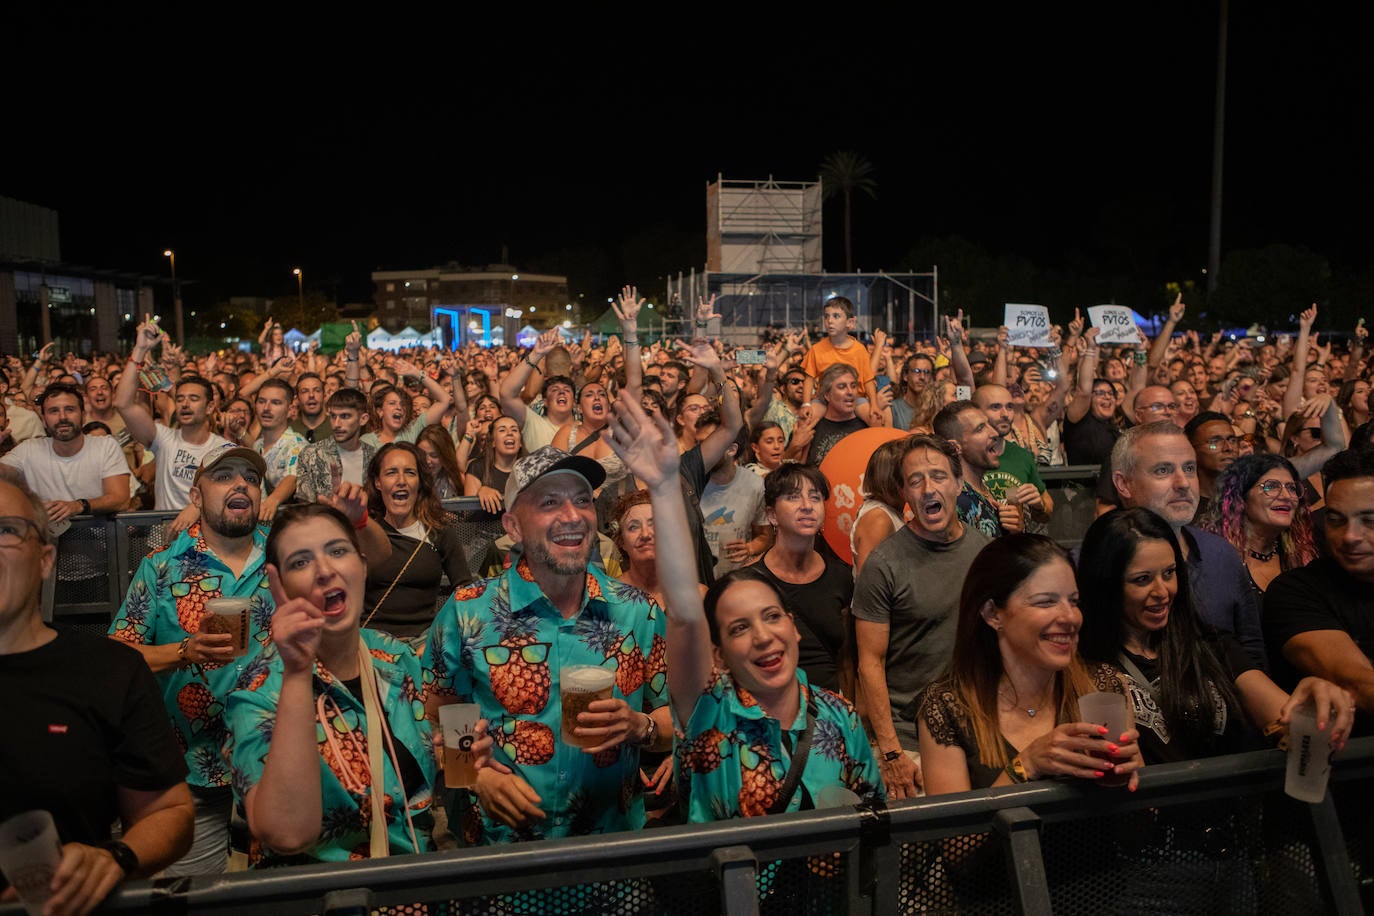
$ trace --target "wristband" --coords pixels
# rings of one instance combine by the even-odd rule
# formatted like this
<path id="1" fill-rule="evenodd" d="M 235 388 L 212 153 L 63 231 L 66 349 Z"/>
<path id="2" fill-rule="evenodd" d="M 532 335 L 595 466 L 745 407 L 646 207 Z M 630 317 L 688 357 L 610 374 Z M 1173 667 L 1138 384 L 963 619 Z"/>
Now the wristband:
<path id="1" fill-rule="evenodd" d="M 532 369 L 538 371 L 538 366 L 537 362 L 531 361 L 528 356 L 524 358 L 524 362 Z"/>
<path id="2" fill-rule="evenodd" d="M 137 369 L 141 369 L 145 366 L 145 361 L 133 359 L 132 355 L 129 359 L 129 363 L 133 365 Z"/>
<path id="3" fill-rule="evenodd" d="M 644 735 L 635 742 L 636 746 L 644 747 L 653 745 L 656 742 L 658 733 L 658 726 L 652 715 L 644 714 L 647 722 Z"/>
<path id="4" fill-rule="evenodd" d="M 82 508 L 82 514 L 87 515 L 92 514 L 91 505 L 88 499 L 82 499 L 78 500 Z"/>
<path id="5" fill-rule="evenodd" d="M 187 636 L 180 643 L 177 650 L 178 659 L 184 663 L 189 661 L 186 652 L 187 647 L 192 637 Z"/>
<path id="6" fill-rule="evenodd" d="M 1025 783 L 1030 780 L 1024 768 L 1024 765 L 1019 754 L 1010 760 L 1004 769 L 1005 773 L 1013 783 Z"/>
<path id="7" fill-rule="evenodd" d="M 1135 351 L 1134 359 L 1136 366 L 1143 366 L 1146 364 L 1148 356 L 1146 352 L 1142 350 Z"/>
<path id="8" fill-rule="evenodd" d="M 882 758 L 884 762 L 892 762 L 898 760 L 903 756 L 903 752 L 899 749 L 895 750 L 891 750 L 883 753 Z"/>
<path id="9" fill-rule="evenodd" d="M 369 514 L 367 509 L 365 508 L 362 516 L 360 522 L 354 524 L 355 530 L 363 530 L 367 526 L 369 519 Z"/>

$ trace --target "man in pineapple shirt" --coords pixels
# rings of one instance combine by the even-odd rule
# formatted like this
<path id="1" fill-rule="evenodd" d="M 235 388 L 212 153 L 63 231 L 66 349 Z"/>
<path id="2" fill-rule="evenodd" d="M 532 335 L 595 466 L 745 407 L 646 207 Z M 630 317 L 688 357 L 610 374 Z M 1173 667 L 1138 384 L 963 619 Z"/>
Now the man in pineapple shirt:
<path id="1" fill-rule="evenodd" d="M 494 843 L 639 829 L 645 824 L 639 750 L 666 750 L 673 746 L 665 667 L 666 625 L 662 609 L 637 588 L 616 581 L 591 561 L 598 542 L 594 492 L 606 475 L 600 463 L 547 446 L 516 462 L 506 487 L 503 525 L 516 545 L 511 564 L 501 575 L 459 588 L 437 615 L 424 656 L 426 706 L 437 727 L 437 708 L 456 701 L 478 703 L 494 741 L 493 766 L 479 770 L 475 790 L 481 812 L 467 811 L 462 832 L 467 843 Z M 593 665 L 614 673 L 612 699 L 595 701 L 579 717 L 575 733 L 588 747 L 571 746 L 562 736 L 560 682 L 570 666 Z"/>
<path id="2" fill-rule="evenodd" d="M 194 843 L 189 853 L 165 872 L 169 875 L 215 874 L 224 871 L 227 861 L 231 799 L 230 774 L 221 753 L 225 737 L 224 704 L 240 667 L 270 638 L 270 616 L 274 608 L 264 570 L 265 531 L 257 525 L 265 469 L 263 458 L 250 448 L 234 448 L 210 453 L 197 470 L 190 492 L 191 503 L 200 509 L 200 520 L 142 561 L 108 633 L 140 651 L 159 682 L 177 741 L 185 754 L 196 811 Z M 231 634 L 200 632 L 201 621 L 208 616 L 207 601 L 222 597 L 248 598 L 249 656 L 235 658 Z"/>

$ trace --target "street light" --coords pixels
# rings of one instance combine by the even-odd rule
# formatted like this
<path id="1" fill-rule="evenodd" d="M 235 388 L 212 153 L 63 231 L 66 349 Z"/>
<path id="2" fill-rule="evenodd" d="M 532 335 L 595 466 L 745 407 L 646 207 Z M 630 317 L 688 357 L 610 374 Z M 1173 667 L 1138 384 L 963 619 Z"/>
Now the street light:
<path id="1" fill-rule="evenodd" d="M 175 252 L 170 249 L 164 249 L 163 256 L 169 258 L 173 289 L 176 341 L 179 346 L 184 346 L 184 323 L 181 297 L 179 291 L 179 284 L 176 276 L 175 261 Z"/>
<path id="2" fill-rule="evenodd" d="M 298 309 L 300 313 L 300 320 L 304 321 L 303 296 L 303 278 L 302 271 L 298 266 L 292 271 L 298 282 Z"/>

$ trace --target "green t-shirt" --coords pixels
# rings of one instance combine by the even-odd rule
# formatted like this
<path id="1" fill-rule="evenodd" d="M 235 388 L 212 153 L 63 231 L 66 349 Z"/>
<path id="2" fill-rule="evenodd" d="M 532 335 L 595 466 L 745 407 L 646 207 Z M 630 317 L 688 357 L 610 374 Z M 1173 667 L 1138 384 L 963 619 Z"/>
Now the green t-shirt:
<path id="1" fill-rule="evenodd" d="M 1005 499 L 1007 494 L 1025 482 L 1033 483 L 1041 494 L 1045 493 L 1045 485 L 1039 474 L 1034 457 L 1027 449 L 1007 440 L 997 469 L 986 471 L 983 476 L 984 484 L 995 499 L 1000 501 Z"/>

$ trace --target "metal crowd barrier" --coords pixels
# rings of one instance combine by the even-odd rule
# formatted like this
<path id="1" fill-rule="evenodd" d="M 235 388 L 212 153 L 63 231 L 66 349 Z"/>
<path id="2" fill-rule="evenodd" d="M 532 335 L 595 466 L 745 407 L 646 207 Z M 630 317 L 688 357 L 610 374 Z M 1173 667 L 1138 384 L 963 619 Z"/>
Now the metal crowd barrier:
<path id="1" fill-rule="evenodd" d="M 104 516 L 83 516 L 72 519 L 70 528 L 59 538 L 55 570 L 53 616 L 56 621 L 81 628 L 104 630 L 121 604 L 137 566 L 149 553 L 166 545 L 165 526 L 177 515 L 171 511 L 143 511 Z M 499 524 L 484 514 L 476 497 L 444 500 L 444 508 L 455 515 L 474 575 L 483 575 L 487 545 L 504 533 Z"/>
<path id="2" fill-rule="evenodd" d="M 1047 782 L 897 802 L 884 811 L 848 807 L 705 824 L 375 860 L 127 884 L 107 903 L 104 912 L 272 914 L 418 913 L 639 914 L 825 914 L 972 913 L 1089 914 L 1144 911 L 1360 914 L 1374 892 L 1369 799 L 1374 795 L 1374 736 L 1354 740 L 1334 761 L 1331 790 L 1318 806 L 1294 802 L 1281 794 L 1285 756 L 1274 749 L 1145 768 L 1136 793 L 1069 782 Z M 0 907 L 0 916 L 19 916 L 18 906 Z"/>
<path id="3" fill-rule="evenodd" d="M 1067 548 L 1077 547 L 1096 516 L 1096 495 L 1101 469 L 1097 464 L 1053 467 L 1040 466 L 1038 470 L 1054 503 L 1054 510 L 1046 534 Z"/>

